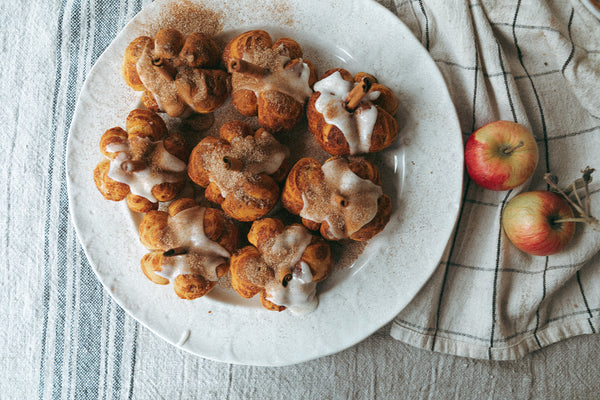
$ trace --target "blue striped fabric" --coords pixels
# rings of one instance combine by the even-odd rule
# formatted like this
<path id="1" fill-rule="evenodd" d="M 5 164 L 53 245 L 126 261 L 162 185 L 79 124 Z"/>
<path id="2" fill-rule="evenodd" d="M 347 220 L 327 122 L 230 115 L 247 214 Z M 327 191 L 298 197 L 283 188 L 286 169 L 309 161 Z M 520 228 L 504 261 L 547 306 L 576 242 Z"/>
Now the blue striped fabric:
<path id="1" fill-rule="evenodd" d="M 44 259 L 43 310 L 38 392 L 39 398 L 52 398 L 111 399 L 130 398 L 132 394 L 137 332 L 138 326 L 106 293 L 94 274 L 78 241 L 68 213 L 65 162 L 65 156 L 68 131 L 80 89 L 87 73 L 104 50 L 123 27 L 144 5 L 140 2 L 118 1 L 61 1 L 57 12 L 55 76 L 52 104 L 52 123 L 49 129 L 49 153 L 47 169 L 47 180 L 43 255 Z"/>

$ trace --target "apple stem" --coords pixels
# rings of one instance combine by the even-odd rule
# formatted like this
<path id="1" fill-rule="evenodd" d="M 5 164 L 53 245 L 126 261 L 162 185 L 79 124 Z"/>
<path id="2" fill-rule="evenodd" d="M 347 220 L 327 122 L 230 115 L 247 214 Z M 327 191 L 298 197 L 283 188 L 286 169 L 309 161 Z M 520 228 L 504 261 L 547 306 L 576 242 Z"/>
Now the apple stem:
<path id="1" fill-rule="evenodd" d="M 585 182 L 582 178 L 578 178 L 573 181 L 573 183 L 566 187 L 562 188 L 566 195 L 570 196 L 574 190 L 579 190 L 585 187 Z"/>
<path id="2" fill-rule="evenodd" d="M 552 221 L 554 223 L 558 223 L 575 222 L 580 222 L 584 223 L 588 222 L 588 220 L 584 218 L 563 218 L 565 219 L 560 219 Z"/>
<path id="3" fill-rule="evenodd" d="M 524 146 L 524 142 L 520 140 L 519 144 L 502 149 L 502 153 L 506 155 L 509 155 L 519 148 Z"/>
<path id="4" fill-rule="evenodd" d="M 562 195 L 571 206 L 578 212 L 579 216 L 578 218 L 567 218 L 554 221 L 555 223 L 570 222 L 580 222 L 588 224 L 596 231 L 600 231 L 600 221 L 591 215 L 591 204 L 589 188 L 589 184 L 592 180 L 591 174 L 596 170 L 588 166 L 583 170 L 581 171 L 584 177 L 574 180 L 572 184 L 565 190 L 560 189 L 557 184 L 559 182 L 557 177 L 548 173 L 543 176 L 545 180 L 554 191 Z M 582 182 L 585 193 L 584 203 L 581 199 L 577 191 L 581 186 Z M 569 195 L 569 194 L 573 193 L 577 202 L 574 202 Z"/>
<path id="5" fill-rule="evenodd" d="M 557 184 L 557 177 L 548 173 L 544 175 L 544 179 L 553 190 L 558 193 L 562 195 L 567 201 L 578 213 L 583 214 L 586 212 L 568 196 L 563 190 L 559 188 Z"/>
<path id="6" fill-rule="evenodd" d="M 577 203 L 581 210 L 583 210 L 587 215 L 587 210 L 585 210 L 582 202 L 576 189 L 576 187 L 575 180 L 572 185 L 573 189 L 573 193 L 577 202 Z M 586 187 L 588 186 L 586 185 L 585 185 Z"/>

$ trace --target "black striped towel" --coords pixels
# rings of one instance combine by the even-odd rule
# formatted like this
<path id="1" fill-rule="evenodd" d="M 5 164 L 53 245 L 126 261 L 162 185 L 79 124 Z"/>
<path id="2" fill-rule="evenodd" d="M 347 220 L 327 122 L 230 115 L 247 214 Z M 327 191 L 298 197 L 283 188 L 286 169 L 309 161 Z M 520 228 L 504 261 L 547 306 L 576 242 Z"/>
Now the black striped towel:
<path id="1" fill-rule="evenodd" d="M 536 137 L 540 152 L 540 163 L 531 181 L 511 191 L 495 192 L 482 189 L 466 177 L 462 207 L 456 229 L 437 271 L 422 291 L 394 321 L 391 332 L 393 337 L 416 346 L 468 357 L 506 360 L 519 358 L 532 351 L 572 336 L 597 332 L 600 327 L 600 234 L 582 225 L 577 226 L 575 239 L 566 251 L 550 257 L 528 256 L 509 243 L 500 226 L 501 211 L 505 204 L 519 192 L 534 189 L 546 189 L 543 173 L 553 172 L 564 186 L 581 175 L 580 170 L 588 165 L 600 171 L 600 22 L 581 0 L 532 1 L 510 0 L 450 2 L 439 0 L 423 1 L 396 1 L 397 13 L 427 48 L 445 77 L 458 113 L 465 139 L 476 129 L 492 121 L 500 119 L 516 121 L 530 128 Z M 592 212 L 600 216 L 600 175 L 591 186 Z"/>

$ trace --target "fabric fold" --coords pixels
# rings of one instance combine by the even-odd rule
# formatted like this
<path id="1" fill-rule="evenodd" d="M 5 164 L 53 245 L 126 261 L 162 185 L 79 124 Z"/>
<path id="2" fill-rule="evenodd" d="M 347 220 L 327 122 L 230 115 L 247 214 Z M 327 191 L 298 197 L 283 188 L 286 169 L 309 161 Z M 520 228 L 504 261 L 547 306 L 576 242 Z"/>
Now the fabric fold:
<path id="1" fill-rule="evenodd" d="M 496 120 L 510 120 L 522 124 L 534 133 L 540 152 L 540 162 L 531 180 L 512 190 L 496 192 L 480 188 L 465 175 L 463 202 L 455 231 L 437 270 L 413 301 L 394 321 L 391 331 L 393 337 L 419 347 L 468 357 L 509 360 L 519 358 L 532 351 L 569 337 L 597 331 L 600 306 L 600 264 L 596 255 L 600 249 L 600 233 L 578 223 L 575 238 L 564 252 L 548 257 L 530 256 L 520 251 L 509 242 L 501 227 L 502 209 L 511 199 L 522 191 L 547 189 L 543 174 L 550 172 L 558 176 L 562 186 L 580 176 L 580 170 L 587 165 L 595 168 L 600 148 L 600 126 L 597 116 L 600 89 L 598 45 L 594 38 L 600 37 L 600 21 L 588 18 L 589 11 L 577 0 L 569 4 L 557 1 L 544 2 L 474 1 L 460 4 L 431 0 L 396 3 L 398 16 L 407 24 L 426 47 L 442 72 L 458 113 L 464 140 L 479 127 Z M 591 186 L 592 214 L 600 215 L 600 187 L 595 181 Z"/>

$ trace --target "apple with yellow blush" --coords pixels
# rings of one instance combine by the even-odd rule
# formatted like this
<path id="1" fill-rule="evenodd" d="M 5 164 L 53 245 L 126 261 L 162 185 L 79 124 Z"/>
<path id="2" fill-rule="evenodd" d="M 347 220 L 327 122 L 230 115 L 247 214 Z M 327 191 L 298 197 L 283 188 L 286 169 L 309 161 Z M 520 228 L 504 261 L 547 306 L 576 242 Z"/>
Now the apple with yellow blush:
<path id="1" fill-rule="evenodd" d="M 545 191 L 537 190 L 519 194 L 509 201 L 502 211 L 501 224 L 509 240 L 519 249 L 529 254 L 540 256 L 547 256 L 558 253 L 565 249 L 574 236 L 576 222 L 584 223 L 596 231 L 600 231 L 600 222 L 592 215 L 589 184 L 592 180 L 593 168 L 587 167 L 582 171 L 582 177 L 574 180 L 571 184 L 562 189 L 558 185 L 558 178 L 550 173 L 544 174 L 544 179 L 552 191 Z M 580 196 L 579 191 L 584 191 Z"/>
<path id="2" fill-rule="evenodd" d="M 467 171 L 472 180 L 481 187 L 492 190 L 500 191 L 512 189 L 522 184 L 533 175 L 538 163 L 539 155 L 537 144 L 533 134 L 522 125 L 511 121 L 500 120 L 485 125 L 471 134 L 467 141 L 465 149 L 465 162 Z"/>
<path id="3" fill-rule="evenodd" d="M 526 253 L 539 256 L 551 255 L 560 252 L 572 240 L 575 230 L 574 214 L 571 207 L 565 199 L 555 193 L 547 191 L 530 191 L 518 195 L 509 201 L 503 210 L 501 222 L 506 235 L 515 246 Z"/>

